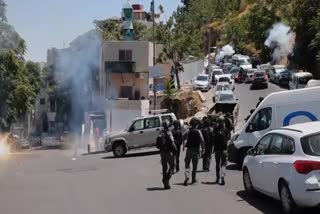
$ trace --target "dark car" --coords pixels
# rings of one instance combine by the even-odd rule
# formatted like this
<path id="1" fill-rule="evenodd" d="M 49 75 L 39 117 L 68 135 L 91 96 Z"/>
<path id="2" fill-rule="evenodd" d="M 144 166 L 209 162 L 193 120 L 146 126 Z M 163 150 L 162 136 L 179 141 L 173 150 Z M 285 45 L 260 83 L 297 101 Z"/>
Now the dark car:
<path id="1" fill-rule="evenodd" d="M 265 71 L 263 71 L 259 70 L 259 71 L 254 72 L 252 84 L 252 88 L 268 88 L 268 77 Z"/>
<path id="2" fill-rule="evenodd" d="M 279 85 L 282 86 L 288 86 L 293 74 L 293 72 L 289 70 L 286 70 L 280 73 L 279 81 Z"/>

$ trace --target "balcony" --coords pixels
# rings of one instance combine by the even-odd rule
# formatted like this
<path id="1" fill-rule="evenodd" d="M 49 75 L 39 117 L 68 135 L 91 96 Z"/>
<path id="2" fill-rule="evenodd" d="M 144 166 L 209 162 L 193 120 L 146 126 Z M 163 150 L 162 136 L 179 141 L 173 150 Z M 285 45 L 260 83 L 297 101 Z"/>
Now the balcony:
<path id="1" fill-rule="evenodd" d="M 136 70 L 136 63 L 132 61 L 112 61 L 110 62 L 106 61 L 105 64 L 105 72 L 118 73 L 134 73 Z"/>

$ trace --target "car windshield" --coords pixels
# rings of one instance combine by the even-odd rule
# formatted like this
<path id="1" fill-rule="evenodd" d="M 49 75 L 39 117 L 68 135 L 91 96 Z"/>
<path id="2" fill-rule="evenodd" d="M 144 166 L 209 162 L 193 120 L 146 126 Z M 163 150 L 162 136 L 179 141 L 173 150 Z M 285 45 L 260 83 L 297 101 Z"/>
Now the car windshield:
<path id="1" fill-rule="evenodd" d="M 240 69 L 241 68 L 232 68 L 230 71 L 231 74 L 239 73 Z"/>
<path id="2" fill-rule="evenodd" d="M 213 72 L 214 75 L 220 75 L 224 73 L 221 71 L 216 70 L 214 71 Z"/>
<path id="3" fill-rule="evenodd" d="M 280 73 L 286 71 L 286 68 L 279 68 L 275 69 L 276 73 Z"/>
<path id="4" fill-rule="evenodd" d="M 220 94 L 219 101 L 224 102 L 235 101 L 234 96 L 231 94 Z"/>
<path id="5" fill-rule="evenodd" d="M 320 156 L 320 134 L 316 134 L 316 135 L 309 136 L 301 139 L 301 145 L 304 153 L 311 156 Z"/>
<path id="6" fill-rule="evenodd" d="M 208 79 L 208 77 L 206 76 L 198 76 L 197 79 L 199 81 L 207 81 Z"/>
<path id="7" fill-rule="evenodd" d="M 220 79 L 219 77 L 219 82 L 229 82 L 231 80 L 227 77 L 221 77 Z"/>

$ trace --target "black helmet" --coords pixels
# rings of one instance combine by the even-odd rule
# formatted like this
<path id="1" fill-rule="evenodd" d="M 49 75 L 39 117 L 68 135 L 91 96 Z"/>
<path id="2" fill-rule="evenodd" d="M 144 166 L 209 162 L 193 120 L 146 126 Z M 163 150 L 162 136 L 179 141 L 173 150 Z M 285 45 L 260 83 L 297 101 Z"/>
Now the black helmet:
<path id="1" fill-rule="evenodd" d="M 181 128 L 181 125 L 179 120 L 175 120 L 173 123 L 173 126 L 176 128 Z"/>
<path id="2" fill-rule="evenodd" d="M 259 101 L 263 101 L 265 99 L 263 97 L 259 97 Z"/>
<path id="3" fill-rule="evenodd" d="M 200 124 L 199 123 L 198 119 L 194 118 L 192 118 L 190 122 L 191 127 L 195 128 L 196 127 Z"/>
<path id="4" fill-rule="evenodd" d="M 164 120 L 162 124 L 162 125 L 164 129 L 168 129 L 169 128 L 169 124 L 168 120 Z"/>
<path id="5" fill-rule="evenodd" d="M 209 127 L 211 123 L 211 122 L 208 117 L 204 117 L 203 122 L 204 127 Z"/>

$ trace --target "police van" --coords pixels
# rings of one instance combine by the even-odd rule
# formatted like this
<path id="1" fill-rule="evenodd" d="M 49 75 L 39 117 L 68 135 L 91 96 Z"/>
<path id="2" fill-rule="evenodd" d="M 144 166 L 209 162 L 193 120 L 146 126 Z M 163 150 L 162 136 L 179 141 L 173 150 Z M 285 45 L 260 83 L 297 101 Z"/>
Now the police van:
<path id="1" fill-rule="evenodd" d="M 312 88 L 307 88 L 299 90 L 287 91 L 272 93 L 265 98 L 250 117 L 242 129 L 233 135 L 228 145 L 228 153 L 229 161 L 235 163 L 242 164 L 243 161 L 249 149 L 254 147 L 259 139 L 266 133 L 271 130 L 299 123 L 314 121 L 318 121 L 320 117 L 320 87 L 314 87 Z"/>

